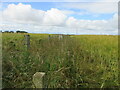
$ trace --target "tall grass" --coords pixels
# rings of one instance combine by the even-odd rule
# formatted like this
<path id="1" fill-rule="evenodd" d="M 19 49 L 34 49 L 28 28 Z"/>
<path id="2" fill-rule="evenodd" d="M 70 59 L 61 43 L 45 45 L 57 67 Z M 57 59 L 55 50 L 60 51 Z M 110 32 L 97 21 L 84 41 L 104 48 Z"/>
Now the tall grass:
<path id="1" fill-rule="evenodd" d="M 31 46 L 29 50 L 27 50 L 25 45 L 24 44 L 24 38 L 23 34 L 3 34 L 3 87 L 6 88 L 31 88 L 33 87 L 32 76 L 37 72 L 45 72 L 46 74 L 46 88 L 101 88 L 110 87 L 114 88 L 119 86 L 118 77 L 118 36 L 95 35 L 82 35 L 64 36 L 64 38 L 60 40 L 56 37 L 51 37 L 53 38 L 49 39 L 47 34 L 30 34 L 31 38 Z M 51 35 L 54 36 L 56 35 Z"/>

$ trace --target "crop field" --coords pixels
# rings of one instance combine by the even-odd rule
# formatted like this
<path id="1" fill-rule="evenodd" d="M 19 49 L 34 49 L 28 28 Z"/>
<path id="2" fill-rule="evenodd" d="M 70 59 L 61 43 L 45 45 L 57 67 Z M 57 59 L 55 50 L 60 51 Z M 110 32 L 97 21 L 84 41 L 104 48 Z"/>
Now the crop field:
<path id="1" fill-rule="evenodd" d="M 59 35 L 51 35 L 50 34 L 51 38 L 47 38 L 50 36 L 47 34 L 29 34 L 30 36 L 30 47 L 28 50 L 25 44 L 24 36 L 25 34 L 6 33 L 2 33 L 2 60 L 3 78 L 2 76 L 3 82 L 3 88 L 33 88 L 34 86 L 32 79 L 33 75 L 37 72 L 45 72 L 46 76 L 45 84 L 45 88 L 115 88 L 119 87 L 118 72 L 119 74 L 118 63 L 118 36 L 112 35 L 65 35 L 60 40 L 57 36 Z"/>

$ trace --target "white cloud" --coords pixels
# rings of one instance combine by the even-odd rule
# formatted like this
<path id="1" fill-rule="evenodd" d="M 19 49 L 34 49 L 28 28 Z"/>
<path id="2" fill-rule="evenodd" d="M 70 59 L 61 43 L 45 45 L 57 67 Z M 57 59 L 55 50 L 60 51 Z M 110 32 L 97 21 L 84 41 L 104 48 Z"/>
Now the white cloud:
<path id="1" fill-rule="evenodd" d="M 56 0 L 55 1 L 68 2 L 118 2 L 120 0 Z M 54 0 L 53 0 L 53 1 L 54 1 Z"/>
<path id="2" fill-rule="evenodd" d="M 7 10 L 6 8 L 3 12 L 3 16 L 4 18 L 3 19 L 7 21 L 19 23 L 26 23 L 27 20 L 27 23 L 35 23 L 39 21 L 39 22 L 43 22 L 42 21 L 43 18 L 42 18 L 45 12 L 41 10 L 37 10 L 33 9 L 32 8 L 30 5 L 26 5 L 19 3 L 18 5 L 12 4 L 8 5 Z"/>
<path id="3" fill-rule="evenodd" d="M 84 11 L 76 12 L 72 10 L 61 10 L 63 14 L 68 15 L 80 15 L 78 16 L 83 15 L 89 15 L 89 13 Z"/>
<path id="4" fill-rule="evenodd" d="M 20 4 L 17 5 L 11 4 L 3 11 L 4 22 L 3 25 L 0 25 L 3 29 L 4 30 L 27 30 L 29 32 L 37 32 L 41 33 L 45 32 L 54 33 L 69 33 L 90 34 L 99 34 L 103 33 L 108 34 L 117 34 L 117 29 L 118 25 L 117 23 L 118 17 L 116 13 L 110 20 L 79 20 L 73 17 L 69 17 L 66 15 L 70 13 L 74 13 L 76 12 L 66 11 L 62 11 L 55 8 L 51 8 L 51 9 L 46 11 L 33 9 L 30 5 L 25 5 L 20 3 Z"/>
<path id="5" fill-rule="evenodd" d="M 115 34 L 114 32 L 116 32 L 117 35 L 118 29 L 118 15 L 116 14 L 113 16 L 114 17 L 109 20 L 78 20 L 73 17 L 70 17 L 67 21 L 67 23 L 66 23 L 68 27 L 73 27 L 74 26 L 79 32 L 80 33 L 86 31 L 88 31 L 85 33 L 89 33 L 93 32 L 97 34 L 98 33 L 103 33 L 108 34 L 106 33 Z"/>
<path id="6" fill-rule="evenodd" d="M 45 11 L 44 19 L 43 23 L 46 25 L 62 25 L 64 23 L 67 16 L 63 14 L 60 10 L 53 8 L 52 9 L 47 11 L 46 13 Z"/>
<path id="7" fill-rule="evenodd" d="M 29 0 L 29 2 L 118 2 L 120 0 Z M 12 2 L 28 2 L 28 0 L 0 0 L 3 2 L 9 2 L 7 1 Z"/>
<path id="8" fill-rule="evenodd" d="M 117 13 L 118 11 L 118 3 L 116 2 L 99 2 L 89 3 L 91 2 L 87 3 L 88 2 L 84 3 L 71 3 L 61 4 L 60 7 L 70 8 L 69 9 L 71 8 L 76 9 L 81 9 L 86 10 L 86 12 L 96 13 L 100 14 L 104 14 L 108 13 L 106 14 L 111 13 Z"/>
<path id="9" fill-rule="evenodd" d="M 60 10 L 52 8 L 52 9 L 47 11 L 37 10 L 32 8 L 31 5 L 25 5 L 21 3 L 17 4 L 19 5 L 12 4 L 8 5 L 8 8 L 3 11 L 3 14 L 4 18 L 2 18 L 6 21 L 18 23 L 22 23 L 35 24 L 43 25 L 43 24 L 47 25 L 46 24 L 52 25 L 50 24 L 55 25 L 59 25 L 63 23 L 66 18 L 66 17 Z"/>
<path id="10" fill-rule="evenodd" d="M 63 14 L 68 15 L 72 14 L 76 14 L 77 13 L 71 10 L 61 10 Z"/>
<path id="11" fill-rule="evenodd" d="M 97 0 L 95 1 L 102 2 L 119 2 L 119 0 Z"/>

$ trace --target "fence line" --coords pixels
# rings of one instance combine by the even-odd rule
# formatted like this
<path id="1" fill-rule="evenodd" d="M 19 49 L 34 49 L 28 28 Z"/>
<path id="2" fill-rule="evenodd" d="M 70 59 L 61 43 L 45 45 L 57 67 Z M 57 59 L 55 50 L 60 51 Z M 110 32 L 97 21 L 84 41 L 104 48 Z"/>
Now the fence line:
<path id="1" fill-rule="evenodd" d="M 25 44 L 27 47 L 28 50 L 30 47 L 30 35 L 24 35 L 25 39 Z"/>

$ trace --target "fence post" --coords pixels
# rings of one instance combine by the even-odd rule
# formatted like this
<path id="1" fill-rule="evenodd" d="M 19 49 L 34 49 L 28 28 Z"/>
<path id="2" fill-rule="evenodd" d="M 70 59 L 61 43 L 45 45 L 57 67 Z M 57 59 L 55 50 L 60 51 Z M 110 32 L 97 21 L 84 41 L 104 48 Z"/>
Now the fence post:
<path id="1" fill-rule="evenodd" d="M 30 35 L 24 35 L 25 39 L 25 44 L 27 47 L 28 50 L 30 47 Z"/>
<path id="2" fill-rule="evenodd" d="M 59 40 L 61 40 L 63 37 L 64 36 L 60 34 L 59 36 Z"/>
<path id="3" fill-rule="evenodd" d="M 49 34 L 48 39 L 49 41 L 51 37 L 51 36 Z"/>
<path id="4" fill-rule="evenodd" d="M 33 82 L 35 86 L 35 88 L 45 88 L 44 85 L 45 87 L 44 83 L 45 73 L 43 72 L 36 72 L 33 76 Z"/>

